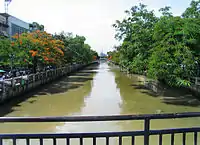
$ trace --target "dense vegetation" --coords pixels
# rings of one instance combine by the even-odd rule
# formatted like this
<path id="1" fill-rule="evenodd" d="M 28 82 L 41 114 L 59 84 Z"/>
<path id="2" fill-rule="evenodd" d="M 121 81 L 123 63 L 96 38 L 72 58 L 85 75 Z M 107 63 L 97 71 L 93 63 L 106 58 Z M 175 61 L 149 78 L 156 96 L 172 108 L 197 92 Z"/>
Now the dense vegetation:
<path id="1" fill-rule="evenodd" d="M 190 85 L 189 78 L 195 76 L 199 76 L 198 72 L 200 64 L 200 0 L 196 1 L 192 1 L 190 5 L 181 16 L 174 16 L 170 11 L 170 7 L 161 8 L 159 11 L 162 15 L 158 18 L 153 11 L 149 11 L 146 5 L 142 4 L 132 7 L 130 11 L 126 11 L 127 16 L 121 21 L 117 20 L 113 27 L 117 30 L 116 39 L 124 42 L 115 50 L 107 54 L 111 56 L 112 60 L 118 63 L 122 66 L 128 68 L 129 72 L 140 74 L 144 74 L 150 77 L 164 82 L 172 86 L 186 86 Z"/>
<path id="2" fill-rule="evenodd" d="M 96 51 L 92 50 L 90 46 L 89 45 L 85 43 L 86 39 L 84 36 L 78 36 L 80 35 L 73 36 L 73 34 L 71 33 L 66 33 L 62 32 L 59 34 L 55 34 L 54 37 L 55 39 L 59 39 L 60 40 L 63 42 L 65 47 L 69 49 L 63 49 L 64 55 L 65 53 L 64 58 L 65 62 L 75 62 L 80 63 L 85 62 L 87 63 L 91 61 L 96 57 L 98 56 L 98 53 Z"/>
<path id="3" fill-rule="evenodd" d="M 91 61 L 98 56 L 97 52 L 93 51 L 89 45 L 85 43 L 85 37 L 76 35 L 75 37 L 71 34 L 66 34 L 63 32 L 59 34 L 52 35 L 44 31 L 37 30 L 30 33 L 25 33 L 18 35 L 17 33 L 11 40 L 7 38 L 0 38 L 0 66 L 23 67 L 27 67 L 32 68 L 36 73 L 37 68 L 43 68 L 50 65 L 58 67 L 63 66 L 70 63 L 87 63 Z"/>

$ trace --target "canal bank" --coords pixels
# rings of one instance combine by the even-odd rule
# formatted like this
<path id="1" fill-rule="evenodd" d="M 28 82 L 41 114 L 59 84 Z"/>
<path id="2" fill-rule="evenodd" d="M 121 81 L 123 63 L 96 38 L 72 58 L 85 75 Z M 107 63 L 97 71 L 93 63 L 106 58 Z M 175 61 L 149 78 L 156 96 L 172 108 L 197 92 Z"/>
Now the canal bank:
<path id="1" fill-rule="evenodd" d="M 68 66 L 55 69 L 46 71 L 44 72 L 39 72 L 35 74 L 26 75 L 5 80 L 0 82 L 0 103 L 3 103 L 8 100 L 22 95 L 28 92 L 32 91 L 40 86 L 50 83 L 55 80 L 67 75 L 71 75 L 70 74 L 80 70 L 81 69 L 90 65 L 98 63 L 99 62 L 92 62 L 88 64 L 80 64 L 68 65 Z"/>
<path id="2" fill-rule="evenodd" d="M 135 74 L 131 74 L 124 68 L 120 68 L 120 69 L 122 72 L 127 74 L 127 76 L 132 76 L 139 81 L 141 86 L 139 87 L 146 87 L 146 88 L 151 90 L 152 91 L 151 94 L 153 94 L 155 96 L 163 96 L 161 99 L 167 103 L 173 103 L 171 102 L 178 104 L 194 106 L 200 106 L 200 90 L 199 86 L 193 84 L 189 87 L 171 87 L 167 85 L 162 83 L 162 82 L 151 79 L 146 76 L 142 75 Z M 109 65 L 114 65 L 118 66 L 118 64 L 113 63 L 115 62 L 110 61 Z M 173 92 L 173 94 L 169 94 L 169 92 Z"/>
<path id="3" fill-rule="evenodd" d="M 113 66 L 109 66 L 106 62 L 99 65 L 90 66 L 76 73 L 74 73 L 48 85 L 44 86 L 37 90 L 28 94 L 20 99 L 16 99 L 0 107 L 0 115 L 5 117 L 16 116 L 66 116 L 105 115 L 143 114 L 158 113 L 196 112 L 200 111 L 200 107 L 187 105 L 168 104 L 159 99 L 164 96 L 154 96 L 150 90 L 140 86 L 140 82 L 133 76 L 128 76 L 125 74 L 120 72 L 118 68 Z M 0 133 L 20 133 L 51 132 L 61 133 L 78 132 L 87 132 L 112 131 L 143 130 L 143 121 L 118 121 L 116 122 L 103 122 L 71 123 L 67 122 L 53 123 L 6 123 L 0 124 Z M 151 122 L 151 129 L 173 128 L 178 127 L 191 127 L 200 126 L 200 118 L 190 118 L 186 119 L 178 119 L 156 120 Z M 175 135 L 175 145 L 182 145 L 182 140 L 181 135 Z M 170 136 L 167 135 L 163 137 L 163 145 L 167 145 L 170 144 Z M 188 134 L 186 143 L 193 144 L 193 134 Z M 151 144 L 158 144 L 158 137 L 154 136 L 150 138 Z M 125 137 L 122 144 L 126 145 L 130 144 L 130 138 Z M 136 144 L 142 144 L 143 138 L 139 137 L 136 137 Z M 109 144 L 113 145 L 117 144 L 116 139 L 111 139 Z M 75 139 L 71 144 L 74 145 L 78 143 Z M 64 144 L 64 140 L 57 143 Z M 89 139 L 88 143 L 88 145 L 92 143 Z M 52 144 L 47 141 L 47 145 Z M 99 140 L 97 144 L 102 143 Z M 174 92 L 168 92 L 172 94 Z M 22 140 L 20 143 L 23 144 Z"/>

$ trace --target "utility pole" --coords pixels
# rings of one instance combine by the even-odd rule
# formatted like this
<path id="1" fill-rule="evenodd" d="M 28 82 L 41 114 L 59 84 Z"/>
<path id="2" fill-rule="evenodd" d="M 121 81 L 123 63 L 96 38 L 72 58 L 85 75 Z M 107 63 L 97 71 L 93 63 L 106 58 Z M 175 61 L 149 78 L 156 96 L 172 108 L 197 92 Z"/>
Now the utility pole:
<path id="1" fill-rule="evenodd" d="M 6 0 L 5 0 L 4 5 L 5 9 L 5 13 L 8 13 L 8 4 Z"/>
<path id="2" fill-rule="evenodd" d="M 8 13 L 8 7 L 12 0 L 6 0 L 4 1 L 5 13 Z"/>

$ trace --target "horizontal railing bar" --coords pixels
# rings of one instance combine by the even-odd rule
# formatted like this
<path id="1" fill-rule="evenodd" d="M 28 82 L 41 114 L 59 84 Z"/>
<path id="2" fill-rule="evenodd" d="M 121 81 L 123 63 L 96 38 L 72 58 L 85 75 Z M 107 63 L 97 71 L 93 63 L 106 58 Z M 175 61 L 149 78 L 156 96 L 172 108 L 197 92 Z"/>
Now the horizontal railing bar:
<path id="1" fill-rule="evenodd" d="M 105 137 L 115 137 L 132 136 L 144 136 L 145 132 L 146 131 L 127 131 L 125 132 L 103 132 L 85 133 L 56 133 L 32 134 L 0 134 L 0 138 L 3 139 L 13 139 L 11 138 L 20 139 L 28 139 L 26 138 L 33 139 L 38 139 L 42 138 L 43 139 L 60 138 L 87 138 L 100 137 L 98 138 Z M 200 127 L 195 127 L 197 128 L 181 128 L 169 129 L 155 130 L 151 130 L 149 131 L 149 135 L 159 135 L 164 134 L 181 133 L 187 133 L 196 132 L 200 132 Z"/>
<path id="2" fill-rule="evenodd" d="M 196 132 L 200 132 L 200 127 L 196 127 L 192 128 L 179 128 L 169 129 L 155 130 L 151 130 L 149 131 L 149 135 L 154 135 L 165 134 L 180 133 L 187 133 Z"/>
<path id="3" fill-rule="evenodd" d="M 33 122 L 76 122 L 101 121 L 111 121 L 130 120 L 135 120 L 154 119 L 168 119 L 183 118 L 196 117 L 200 117 L 200 112 L 191 112 L 187 113 L 180 113 L 162 114 L 153 114 L 135 115 L 120 115 L 102 116 L 71 116 L 53 117 L 48 117 L 50 116 L 44 117 L 0 117 L 0 122 L 28 122 L 26 123 Z"/>
<path id="4" fill-rule="evenodd" d="M 36 134 L 0 134 L 0 138 L 3 139 L 10 139 L 14 138 L 19 139 L 27 139 L 25 138 L 33 139 L 37 139 L 41 138 L 45 139 L 58 138 L 90 138 L 96 137 L 100 138 L 105 137 L 111 137 L 128 136 L 140 136 L 144 135 L 144 131 L 128 131 L 126 132 L 103 132 L 87 133 L 58 133 L 52 134 L 54 133 Z"/>

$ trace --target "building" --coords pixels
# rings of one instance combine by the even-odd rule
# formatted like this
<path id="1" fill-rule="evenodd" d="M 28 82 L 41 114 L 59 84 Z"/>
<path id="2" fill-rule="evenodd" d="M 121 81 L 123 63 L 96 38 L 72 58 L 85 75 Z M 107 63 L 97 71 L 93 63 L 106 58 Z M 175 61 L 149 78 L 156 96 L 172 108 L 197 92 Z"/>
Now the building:
<path id="1" fill-rule="evenodd" d="M 9 16 L 8 19 L 8 26 L 9 24 L 8 33 L 11 37 L 12 36 L 16 34 L 16 33 L 20 34 L 26 32 L 30 31 L 29 30 L 29 23 L 23 21 L 13 16 Z"/>
<path id="2" fill-rule="evenodd" d="M 26 32 L 28 32 L 30 30 L 29 23 L 23 21 L 17 18 L 6 13 L 0 13 L 0 16 L 5 17 L 7 22 L 6 22 L 8 27 L 7 30 L 7 32 L 10 37 L 16 34 L 16 33 L 20 34 Z"/>
<path id="3" fill-rule="evenodd" d="M 0 36 L 2 36 L 9 37 L 8 33 L 8 29 L 9 25 L 8 26 L 7 20 L 5 16 L 0 15 Z"/>
<path id="4" fill-rule="evenodd" d="M 44 26 L 37 23 L 38 22 L 34 22 L 31 24 L 26 22 L 9 14 L 5 13 L 0 13 L 0 37 L 1 35 L 12 38 L 11 37 L 16 34 L 20 34 L 25 32 L 29 32 L 37 30 L 44 31 Z"/>

